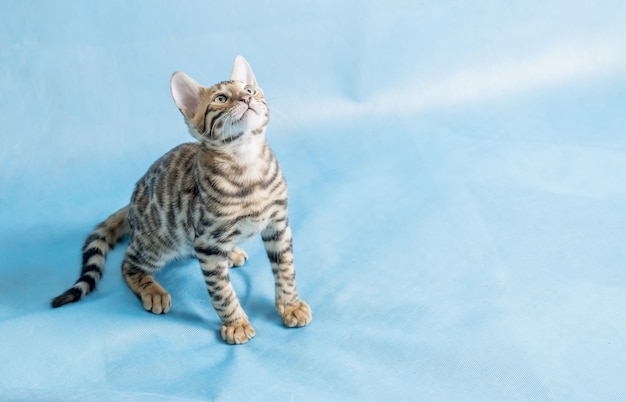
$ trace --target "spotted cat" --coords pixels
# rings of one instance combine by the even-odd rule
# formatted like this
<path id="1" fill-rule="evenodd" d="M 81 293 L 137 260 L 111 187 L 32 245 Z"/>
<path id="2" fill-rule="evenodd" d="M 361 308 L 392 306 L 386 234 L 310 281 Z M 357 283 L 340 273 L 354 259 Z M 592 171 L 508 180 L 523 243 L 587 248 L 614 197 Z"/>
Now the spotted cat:
<path id="1" fill-rule="evenodd" d="M 229 279 L 229 267 L 243 265 L 249 256 L 236 244 L 260 233 L 270 262 L 275 281 L 275 305 L 284 324 L 289 327 L 301 327 L 312 321 L 311 308 L 299 298 L 296 288 L 291 231 L 287 213 L 287 187 L 278 163 L 265 138 L 269 114 L 268 105 L 249 65 L 242 56 L 235 59 L 230 79 L 208 88 L 201 86 L 183 72 L 175 72 L 170 80 L 172 96 L 196 142 L 183 144 L 171 150 L 155 162 L 138 182 L 129 203 L 97 226 L 84 243 L 81 275 L 73 287 L 51 301 L 53 308 L 77 301 L 94 289 L 103 274 L 106 254 L 129 232 L 130 240 L 122 265 L 123 277 L 130 288 L 140 299 L 145 309 L 157 314 L 167 313 L 171 306 L 171 295 L 154 279 L 153 274 L 175 258 L 195 256 L 199 261 L 212 304 L 221 320 L 221 338 L 230 344 L 243 344 L 256 335 Z"/>

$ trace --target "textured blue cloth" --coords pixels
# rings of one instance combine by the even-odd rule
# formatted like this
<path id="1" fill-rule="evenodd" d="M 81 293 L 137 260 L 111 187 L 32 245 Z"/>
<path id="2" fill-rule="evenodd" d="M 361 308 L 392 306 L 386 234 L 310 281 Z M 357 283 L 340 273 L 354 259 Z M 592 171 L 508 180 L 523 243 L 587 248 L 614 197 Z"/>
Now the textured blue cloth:
<path id="1" fill-rule="evenodd" d="M 288 2 L 42 1 L 0 1 L 0 400 L 256 400 L 626 400 L 626 23 L 626 1 L 585 1 L 320 1 Z M 251 259 L 230 275 L 258 336 L 244 346 L 227 346 L 219 337 L 219 320 L 211 306 L 197 261 L 177 261 L 157 276 L 174 300 L 170 314 L 158 316 L 147 313 L 123 282 L 119 269 L 126 243 L 120 244 L 109 256 L 106 273 L 97 290 L 79 303 L 52 310 L 48 302 L 78 278 L 82 242 L 94 226 L 128 201 L 134 184 L 154 160 L 179 143 L 192 141 L 169 93 L 169 75 L 180 69 L 205 86 L 228 78 L 235 55 L 247 57 L 271 105 L 268 139 L 278 156 L 290 187 L 290 208 L 299 291 L 313 309 L 313 324 L 301 329 L 285 329 L 273 307 L 273 277 L 259 239 L 243 244 Z"/>

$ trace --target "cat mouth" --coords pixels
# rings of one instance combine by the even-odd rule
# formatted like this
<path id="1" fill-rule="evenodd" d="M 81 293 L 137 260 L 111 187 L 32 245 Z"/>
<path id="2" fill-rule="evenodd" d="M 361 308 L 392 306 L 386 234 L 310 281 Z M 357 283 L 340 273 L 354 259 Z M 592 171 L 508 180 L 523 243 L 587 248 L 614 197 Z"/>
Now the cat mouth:
<path id="1" fill-rule="evenodd" d="M 239 115 L 239 117 L 232 123 L 237 123 L 245 119 L 250 113 L 250 112 L 256 114 L 254 115 L 258 115 L 258 113 L 253 107 L 249 106 L 248 107 L 248 108 Z"/>
<path id="2" fill-rule="evenodd" d="M 248 105 L 248 109 L 243 112 L 242 117 L 247 113 L 250 112 L 254 112 L 252 113 L 258 114 L 257 110 L 255 109 L 250 105 Z"/>

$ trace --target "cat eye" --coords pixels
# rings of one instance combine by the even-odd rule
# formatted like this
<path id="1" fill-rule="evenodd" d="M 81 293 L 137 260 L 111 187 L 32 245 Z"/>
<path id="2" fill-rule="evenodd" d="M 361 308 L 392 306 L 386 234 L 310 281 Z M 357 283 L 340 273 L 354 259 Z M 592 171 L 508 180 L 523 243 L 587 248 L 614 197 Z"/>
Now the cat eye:
<path id="1" fill-rule="evenodd" d="M 257 92 L 256 91 L 254 88 L 250 87 L 247 87 L 244 89 L 248 94 L 253 95 Z"/>
<path id="2" fill-rule="evenodd" d="M 227 97 L 224 95 L 219 95 L 215 97 L 214 101 L 220 103 L 225 103 L 227 101 Z"/>

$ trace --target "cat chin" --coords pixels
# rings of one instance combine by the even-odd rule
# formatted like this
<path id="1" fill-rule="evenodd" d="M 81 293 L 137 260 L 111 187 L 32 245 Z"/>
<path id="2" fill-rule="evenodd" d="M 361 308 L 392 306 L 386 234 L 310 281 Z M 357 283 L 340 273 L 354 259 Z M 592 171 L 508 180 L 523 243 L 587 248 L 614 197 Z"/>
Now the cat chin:
<path id="1" fill-rule="evenodd" d="M 264 122 L 262 117 L 260 116 L 258 112 L 251 108 L 243 113 L 237 122 L 236 127 L 242 131 L 250 131 L 255 130 L 263 126 Z"/>
<path id="2" fill-rule="evenodd" d="M 254 137 L 259 137 L 259 134 L 263 133 L 267 120 L 260 116 L 254 109 L 249 109 L 241 115 L 241 117 L 232 124 L 227 130 L 230 135 L 225 136 L 223 131 L 214 138 L 210 138 L 208 134 L 199 132 L 193 124 L 186 120 L 190 134 L 196 139 L 208 145 L 216 146 L 220 147 L 226 144 L 236 144 L 247 138 Z"/>

